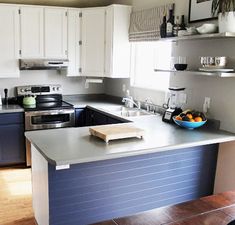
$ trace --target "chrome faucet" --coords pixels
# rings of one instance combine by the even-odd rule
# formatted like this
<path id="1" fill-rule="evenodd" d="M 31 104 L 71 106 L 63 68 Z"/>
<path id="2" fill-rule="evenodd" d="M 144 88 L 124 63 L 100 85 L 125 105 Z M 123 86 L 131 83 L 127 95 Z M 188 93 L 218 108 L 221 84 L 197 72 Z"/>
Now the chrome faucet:
<path id="1" fill-rule="evenodd" d="M 134 108 L 132 107 L 135 106 L 139 109 L 141 108 L 141 103 L 139 102 L 136 103 L 133 99 L 129 97 L 130 98 L 124 97 L 122 100 L 122 102 L 124 102 L 126 107 L 130 108 Z"/>

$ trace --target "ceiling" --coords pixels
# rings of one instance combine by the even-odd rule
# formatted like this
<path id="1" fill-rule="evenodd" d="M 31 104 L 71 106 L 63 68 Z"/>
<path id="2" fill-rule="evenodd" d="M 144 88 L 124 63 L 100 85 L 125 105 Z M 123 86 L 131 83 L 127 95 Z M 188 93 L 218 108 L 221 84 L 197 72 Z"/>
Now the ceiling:
<path id="1" fill-rule="evenodd" d="M 10 3 L 21 4 L 40 5 L 61 6 L 68 7 L 85 7 L 104 6 L 109 5 L 114 3 L 131 4 L 131 0 L 89 0 L 0 0 L 0 3 Z"/>

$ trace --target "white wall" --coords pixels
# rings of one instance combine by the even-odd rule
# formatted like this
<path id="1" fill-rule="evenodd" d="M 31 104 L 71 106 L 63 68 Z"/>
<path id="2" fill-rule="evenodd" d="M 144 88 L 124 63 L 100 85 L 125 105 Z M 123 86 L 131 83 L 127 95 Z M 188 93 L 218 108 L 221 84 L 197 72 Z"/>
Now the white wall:
<path id="1" fill-rule="evenodd" d="M 14 87 L 24 85 L 49 84 L 61 84 L 63 89 L 63 94 L 77 94 L 98 93 L 104 93 L 104 85 L 102 84 L 91 84 L 89 88 L 85 90 L 85 78 L 79 77 L 67 77 L 64 75 L 59 74 L 55 71 L 52 71 L 42 70 L 40 71 L 22 71 L 20 75 L 20 78 L 11 78 L 5 79 L 1 78 L 0 81 L 0 93 L 3 97 L 3 89 L 8 87 L 9 91 L 9 96 L 14 96 Z"/>
<path id="2" fill-rule="evenodd" d="M 209 116 L 216 119 L 221 120 L 221 128 L 230 131 L 235 132 L 235 116 L 234 112 L 235 108 L 234 104 L 235 88 L 235 78 L 220 78 L 200 76 L 186 74 L 184 75 L 171 75 L 170 83 L 169 86 L 182 86 L 186 87 L 186 92 L 188 96 L 188 102 L 185 108 L 194 108 L 200 110 L 202 110 L 203 101 L 206 96 L 211 98 L 211 108 L 209 112 Z M 229 56 L 231 61 L 235 61 L 234 51 L 235 53 L 235 39 L 229 40 L 213 40 L 178 42 L 178 44 L 173 44 L 173 51 L 172 55 L 178 55 L 187 56 L 187 61 L 191 68 L 197 69 L 200 65 L 200 56 Z M 141 100 L 149 97 L 157 104 L 162 104 L 165 100 L 164 93 L 155 91 L 143 90 L 135 88 L 130 88 L 132 94 L 136 99 Z M 122 85 L 125 84 L 128 88 L 129 84 L 129 80 L 113 80 L 109 79 L 106 83 L 106 92 L 112 94 L 119 96 L 123 96 L 126 94 L 122 92 Z M 140 10 L 138 9 L 148 8 L 163 4 L 167 2 L 172 2 L 174 1 L 157 0 L 147 0 L 143 1 L 139 0 L 133 0 L 133 4 L 134 10 Z M 188 15 L 188 0 L 176 0 L 176 15 Z M 230 63 L 230 67 L 234 67 L 234 63 Z M 195 24 L 190 24 L 191 26 L 195 26 Z"/>

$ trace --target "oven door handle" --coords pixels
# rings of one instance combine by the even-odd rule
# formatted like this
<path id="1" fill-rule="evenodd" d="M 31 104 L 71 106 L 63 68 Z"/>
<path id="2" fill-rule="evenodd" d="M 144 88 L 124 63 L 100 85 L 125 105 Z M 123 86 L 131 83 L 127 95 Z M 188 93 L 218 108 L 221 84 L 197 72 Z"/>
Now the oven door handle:
<path id="1" fill-rule="evenodd" d="M 74 109 L 64 109 L 62 110 L 53 110 L 37 111 L 31 111 L 25 112 L 25 115 L 28 116 L 46 115 L 53 115 L 66 114 L 70 114 L 74 113 Z"/>

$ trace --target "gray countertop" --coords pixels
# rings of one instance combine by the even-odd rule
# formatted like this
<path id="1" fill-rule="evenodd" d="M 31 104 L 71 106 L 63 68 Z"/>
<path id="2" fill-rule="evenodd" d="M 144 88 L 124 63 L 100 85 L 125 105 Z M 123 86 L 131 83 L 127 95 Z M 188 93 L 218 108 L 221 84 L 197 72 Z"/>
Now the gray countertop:
<path id="1" fill-rule="evenodd" d="M 11 105 L 1 105 L 0 108 L 0 113 L 11 113 L 20 112 L 24 112 L 24 109 L 18 105 L 13 105 L 9 104 Z"/>
<path id="2" fill-rule="evenodd" d="M 213 130 L 204 128 L 200 128 L 193 130 L 189 130 L 181 128 L 175 125 L 162 122 L 160 115 L 149 115 L 147 116 L 143 116 L 128 118 L 128 120 L 131 120 L 135 126 L 145 130 L 145 134 L 143 139 L 138 139 L 136 138 L 111 141 L 107 145 L 104 141 L 89 135 L 89 127 L 75 128 L 68 128 L 48 130 L 26 132 L 26 136 L 41 153 L 51 164 L 58 165 L 64 165 L 73 164 L 124 157 L 156 152 L 171 150 L 202 145 L 231 141 L 235 141 L 235 134 L 223 131 Z M 89 101 L 85 101 L 79 106 L 82 107 L 91 105 L 94 109 L 97 107 L 105 112 L 112 111 L 112 107 L 120 107 L 120 105 L 106 102 L 95 102 Z"/>
<path id="3" fill-rule="evenodd" d="M 90 95 L 77 95 L 63 96 L 63 100 L 70 103 L 70 104 L 74 105 L 75 108 L 84 108 L 89 105 L 90 106 L 92 106 L 96 108 L 101 108 L 101 109 L 105 108 L 105 109 L 109 108 L 111 109 L 116 107 L 120 107 L 120 104 L 122 104 L 121 99 L 122 98 L 110 96 L 102 94 L 96 94 L 98 95 L 92 94 Z"/>

